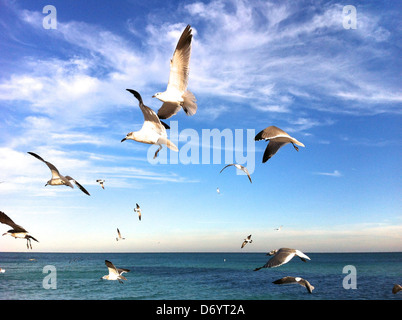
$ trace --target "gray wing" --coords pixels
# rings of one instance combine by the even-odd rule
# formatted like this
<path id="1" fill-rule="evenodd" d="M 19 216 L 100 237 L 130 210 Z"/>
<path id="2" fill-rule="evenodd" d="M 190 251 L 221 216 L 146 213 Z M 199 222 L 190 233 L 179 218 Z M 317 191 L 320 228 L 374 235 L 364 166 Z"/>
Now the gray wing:
<path id="1" fill-rule="evenodd" d="M 187 25 L 182 34 L 178 42 L 172 58 L 170 64 L 170 72 L 168 84 L 167 88 L 172 87 L 183 92 L 187 89 L 189 70 L 189 65 L 191 53 L 192 31 L 191 26 Z"/>
<path id="2" fill-rule="evenodd" d="M 152 109 L 147 106 L 143 104 L 143 101 L 141 96 L 137 91 L 130 89 L 125 89 L 134 95 L 137 99 L 139 102 L 139 106 L 143 114 L 144 118 L 144 122 L 143 126 L 148 126 L 153 129 L 160 134 L 164 132 L 166 132 L 165 126 L 160 122 L 160 120 L 158 116 Z"/>
<path id="3" fill-rule="evenodd" d="M 282 142 L 270 140 L 265 150 L 263 157 L 263 163 L 264 163 L 270 159 L 271 157 L 275 155 L 280 148 L 289 143 L 289 141 L 287 142 Z"/>
<path id="4" fill-rule="evenodd" d="M 227 165 L 223 168 L 221 169 L 220 173 L 226 168 L 230 166 L 234 166 L 236 164 L 229 164 Z"/>
<path id="5" fill-rule="evenodd" d="M 131 271 L 128 269 L 121 268 L 117 268 L 117 270 L 120 276 L 122 273 L 127 273 Z"/>
<path id="6" fill-rule="evenodd" d="M 258 133 L 255 137 L 255 141 L 263 140 L 267 140 L 274 139 L 280 137 L 287 137 L 291 138 L 286 132 L 279 128 L 275 126 L 270 126 L 266 128 Z"/>
<path id="7" fill-rule="evenodd" d="M 116 268 L 113 264 L 113 263 L 107 260 L 105 260 L 105 264 L 107 267 L 109 271 L 109 273 L 113 273 L 118 275 L 118 272 Z"/>
<path id="8" fill-rule="evenodd" d="M 164 102 L 158 111 L 158 113 L 157 114 L 160 119 L 167 119 L 176 114 L 180 111 L 181 107 L 181 105 L 176 103 Z"/>
<path id="9" fill-rule="evenodd" d="M 32 152 L 26 152 L 29 154 L 35 157 L 46 164 L 51 171 L 52 175 L 52 178 L 59 178 L 61 177 L 59 172 L 57 168 L 51 163 L 47 161 L 46 161 L 38 155 Z"/>
<path id="10" fill-rule="evenodd" d="M 0 211 L 0 223 L 2 223 L 8 225 L 13 228 L 13 230 L 17 231 L 18 232 L 27 232 L 24 228 L 14 223 L 11 218 L 8 217 L 4 212 Z"/>
<path id="11" fill-rule="evenodd" d="M 90 196 L 89 192 L 80 184 L 74 179 L 72 177 L 68 176 L 64 177 L 69 180 L 74 182 L 82 192 L 83 192 L 89 196 Z"/>

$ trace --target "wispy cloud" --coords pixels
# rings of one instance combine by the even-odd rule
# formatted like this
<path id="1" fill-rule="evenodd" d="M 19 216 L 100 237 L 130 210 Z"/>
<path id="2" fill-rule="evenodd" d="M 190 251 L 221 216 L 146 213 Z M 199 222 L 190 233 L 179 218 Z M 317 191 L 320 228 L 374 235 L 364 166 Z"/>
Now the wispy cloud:
<path id="1" fill-rule="evenodd" d="M 335 170 L 332 172 L 314 172 L 314 174 L 318 175 L 334 177 L 340 177 L 344 175 L 340 172 L 341 171 Z"/>

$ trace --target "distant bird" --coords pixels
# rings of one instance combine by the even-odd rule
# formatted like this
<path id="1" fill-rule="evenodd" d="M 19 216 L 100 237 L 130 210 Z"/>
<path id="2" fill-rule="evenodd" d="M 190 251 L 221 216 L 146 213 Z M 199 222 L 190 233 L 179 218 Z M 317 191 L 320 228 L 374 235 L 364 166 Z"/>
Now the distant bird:
<path id="1" fill-rule="evenodd" d="M 392 290 L 392 293 L 395 294 L 402 290 L 402 286 L 398 284 L 395 284 Z"/>
<path id="2" fill-rule="evenodd" d="M 254 271 L 257 271 L 263 268 L 271 268 L 280 266 L 287 263 L 288 262 L 296 255 L 304 262 L 306 262 L 306 259 L 311 260 L 309 257 L 302 252 L 296 249 L 285 248 L 275 249 L 266 254 L 270 256 L 274 255 L 273 256 L 264 266 L 254 269 Z"/>
<path id="3" fill-rule="evenodd" d="M 235 163 L 233 164 L 229 164 L 224 167 L 220 172 L 220 173 L 226 168 L 230 166 L 233 166 L 240 170 L 241 170 L 246 173 L 250 181 L 251 184 L 252 182 L 249 172 L 247 168 L 239 164 L 235 164 Z"/>
<path id="4" fill-rule="evenodd" d="M 125 89 L 134 95 L 138 99 L 140 108 L 143 114 L 144 118 L 144 122 L 142 127 L 139 131 L 133 132 L 128 133 L 121 141 L 122 142 L 129 139 L 144 143 L 151 144 L 159 145 L 159 149 L 155 152 L 154 159 L 156 158 L 159 152 L 162 148 L 162 144 L 164 144 L 171 149 L 178 152 L 177 146 L 170 141 L 167 137 L 166 129 L 154 111 L 150 108 L 144 105 L 142 99 L 140 95 L 137 91 L 130 89 Z"/>
<path id="5" fill-rule="evenodd" d="M 109 273 L 109 274 L 102 277 L 101 279 L 110 280 L 118 280 L 119 282 L 120 283 L 124 283 L 120 280 L 128 280 L 121 274 L 126 273 L 131 271 L 127 269 L 117 268 L 113 265 L 113 263 L 107 260 L 105 260 L 105 263 L 108 269 Z"/>
<path id="6" fill-rule="evenodd" d="M 191 92 L 187 90 L 189 71 L 189 66 L 191 53 L 192 31 L 191 26 L 187 25 L 182 34 L 178 42 L 172 58 L 170 61 L 170 72 L 169 79 L 166 91 L 157 93 L 152 96 L 163 102 L 162 106 L 158 111 L 158 117 L 161 119 L 167 119 L 176 114 L 180 110 L 181 106 L 187 115 L 191 116 L 195 114 L 197 110 L 196 98 Z"/>
<path id="7" fill-rule="evenodd" d="M 0 273 L 5 273 L 5 269 L 0 268 Z"/>
<path id="8" fill-rule="evenodd" d="M 101 179 L 97 179 L 96 182 L 100 183 L 101 187 L 104 189 L 105 189 L 104 186 L 104 184 L 105 180 Z"/>
<path id="9" fill-rule="evenodd" d="M 138 213 L 138 217 L 141 222 L 141 209 L 139 205 L 137 204 L 139 203 L 136 203 L 136 207 L 134 208 L 134 212 L 137 212 Z"/>
<path id="10" fill-rule="evenodd" d="M 27 153 L 35 157 L 46 164 L 50 170 L 52 175 L 52 179 L 47 182 L 45 186 L 50 185 L 56 186 L 59 185 L 65 185 L 74 188 L 70 181 L 74 182 L 82 192 L 83 192 L 89 196 L 90 195 L 88 191 L 80 184 L 74 179 L 72 177 L 68 176 L 64 176 L 60 174 L 58 170 L 54 165 L 49 162 L 46 161 L 38 155 L 32 152 Z"/>
<path id="11" fill-rule="evenodd" d="M 276 231 L 281 231 L 281 230 L 283 226 L 281 225 L 280 227 L 273 229 Z"/>
<path id="12" fill-rule="evenodd" d="M 220 195 L 220 190 L 218 186 L 216 190 L 219 195 Z"/>
<path id="13" fill-rule="evenodd" d="M 250 235 L 245 239 L 244 240 L 241 246 L 242 249 L 247 243 L 252 243 L 253 240 L 251 240 L 251 235 Z"/>
<path id="14" fill-rule="evenodd" d="M 273 281 L 274 284 L 282 285 L 283 284 L 298 284 L 305 287 L 310 294 L 311 294 L 314 289 L 314 286 L 313 286 L 306 280 L 299 277 L 295 277 L 287 276 L 286 277 Z"/>
<path id="15" fill-rule="evenodd" d="M 125 238 L 122 238 L 121 234 L 118 228 L 117 229 L 118 237 L 116 237 L 116 241 L 123 240 L 125 240 Z"/>
<path id="16" fill-rule="evenodd" d="M 27 248 L 32 250 L 31 239 L 37 242 L 39 242 L 39 241 L 30 235 L 29 235 L 27 230 L 26 230 L 22 227 L 14 223 L 4 212 L 0 211 L 0 223 L 6 224 L 13 228 L 4 233 L 3 236 L 8 234 L 13 237 L 16 238 L 26 239 L 27 241 Z"/>
<path id="17" fill-rule="evenodd" d="M 270 126 L 259 132 L 255 137 L 255 141 L 266 140 L 264 141 L 270 140 L 266 148 L 264 153 L 262 162 L 264 163 L 270 159 L 281 147 L 291 142 L 293 146 L 298 152 L 299 148 L 294 144 L 305 147 L 303 143 L 300 142 L 294 138 L 290 136 L 284 131 L 274 126 Z"/>

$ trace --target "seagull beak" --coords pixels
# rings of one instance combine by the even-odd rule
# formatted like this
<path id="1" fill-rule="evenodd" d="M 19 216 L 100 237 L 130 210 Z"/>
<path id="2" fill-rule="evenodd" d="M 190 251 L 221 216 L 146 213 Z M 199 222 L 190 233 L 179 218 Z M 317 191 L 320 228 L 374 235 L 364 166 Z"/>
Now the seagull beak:
<path id="1" fill-rule="evenodd" d="M 153 95 L 152 98 L 155 98 L 156 96 L 157 95 Z"/>
<path id="2" fill-rule="evenodd" d="M 122 142 L 126 140 L 126 138 L 124 138 L 120 141 Z"/>
<path id="3" fill-rule="evenodd" d="M 4 234 L 1 235 L 3 236 L 7 234 L 8 233 L 4 233 Z"/>

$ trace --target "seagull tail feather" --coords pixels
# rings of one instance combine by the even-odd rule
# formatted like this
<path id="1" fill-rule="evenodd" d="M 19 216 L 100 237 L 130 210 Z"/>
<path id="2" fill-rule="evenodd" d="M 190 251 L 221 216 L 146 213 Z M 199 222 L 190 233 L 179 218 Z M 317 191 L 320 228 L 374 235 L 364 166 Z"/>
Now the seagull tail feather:
<path id="1" fill-rule="evenodd" d="M 197 110 L 196 98 L 195 97 L 192 92 L 188 91 L 187 91 L 183 94 L 182 98 L 183 98 L 182 106 L 184 111 L 185 111 L 186 115 L 191 116 L 195 114 Z"/>

